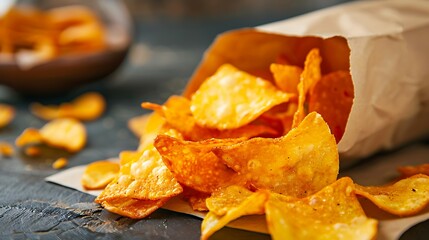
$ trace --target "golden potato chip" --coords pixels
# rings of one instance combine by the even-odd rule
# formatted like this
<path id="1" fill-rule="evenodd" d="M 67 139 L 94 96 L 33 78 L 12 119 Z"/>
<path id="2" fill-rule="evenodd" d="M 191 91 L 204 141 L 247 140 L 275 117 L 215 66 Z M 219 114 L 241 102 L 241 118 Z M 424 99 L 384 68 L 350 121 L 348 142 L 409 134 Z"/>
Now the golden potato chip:
<path id="1" fill-rule="evenodd" d="M 267 110 L 274 106 L 289 100 L 289 95 L 279 90 L 269 82 L 251 75 L 245 72 L 243 72 L 228 64 L 223 64 L 215 74 L 207 79 L 194 94 L 191 99 L 191 110 L 198 125 L 221 130 L 238 128 L 247 124 L 254 120 Z"/>
<path id="2" fill-rule="evenodd" d="M 169 198 L 165 198 L 157 200 L 141 200 L 129 198 L 113 198 L 99 203 L 106 209 L 111 212 L 134 219 L 139 219 L 143 218 L 147 216 L 162 206 L 165 202 L 169 200 Z"/>
<path id="3" fill-rule="evenodd" d="M 185 186 L 184 185 L 183 197 L 186 201 L 187 200 L 194 211 L 208 211 L 208 209 L 206 203 L 206 199 L 211 196 L 209 195 L 211 194 L 204 193 Z"/>
<path id="4" fill-rule="evenodd" d="M 270 65 L 270 70 L 273 74 L 276 86 L 283 91 L 289 93 L 293 93 L 298 94 L 298 92 L 297 87 L 300 81 L 300 76 L 303 70 L 300 67 L 291 65 L 286 65 L 274 63 Z"/>
<path id="5" fill-rule="evenodd" d="M 33 114 L 45 120 L 51 120 L 59 118 L 74 118 L 85 121 L 89 121 L 94 120 L 100 117 L 103 113 L 106 105 L 104 97 L 98 93 L 94 92 L 90 92 L 82 95 L 78 97 L 69 103 L 63 103 L 58 106 L 49 105 L 51 106 L 46 106 L 39 103 L 35 103 L 31 104 L 30 109 Z"/>
<path id="6" fill-rule="evenodd" d="M 119 171 L 119 164 L 117 163 L 106 161 L 97 161 L 87 165 L 84 173 L 81 179 L 81 184 L 85 189 L 94 190 L 102 189 L 105 187 L 115 178 Z"/>
<path id="7" fill-rule="evenodd" d="M 356 183 L 356 194 L 360 195 L 368 199 L 380 208 L 389 213 L 401 216 L 405 216 L 415 214 L 424 208 L 429 204 L 429 176 L 421 174 L 420 174 L 401 180 L 392 185 L 384 186 L 361 186 Z"/>
<path id="8" fill-rule="evenodd" d="M 345 129 L 354 99 L 354 89 L 352 79 L 350 73 L 345 71 L 336 71 L 323 76 L 314 86 L 309 95 L 309 99 L 308 106 L 309 112 L 315 111 L 321 114 L 329 126 L 338 143 L 340 141 L 345 131 Z"/>
<path id="9" fill-rule="evenodd" d="M 301 74 L 300 81 L 298 85 L 298 91 L 299 95 L 298 100 L 298 108 L 295 113 L 292 127 L 296 127 L 303 120 L 306 115 L 305 107 L 306 97 L 307 94 L 321 78 L 321 72 L 320 65 L 322 60 L 320 56 L 319 49 L 315 48 L 310 51 L 307 56 L 304 65 L 304 69 Z"/>
<path id="10" fill-rule="evenodd" d="M 269 197 L 269 192 L 265 191 L 259 191 L 254 193 L 248 197 L 237 206 L 234 206 L 228 209 L 224 215 L 217 215 L 213 212 L 209 212 L 205 217 L 202 223 L 201 228 L 201 240 L 207 239 L 214 233 L 226 225 L 230 222 L 242 216 L 249 215 L 263 214 L 266 211 L 264 206 Z"/>
<path id="11" fill-rule="evenodd" d="M 37 144 L 42 142 L 43 140 L 43 139 L 39 131 L 39 130 L 32 128 L 26 128 L 20 136 L 18 136 L 15 142 L 15 145 L 19 147 L 22 147 L 29 144 Z"/>
<path id="12" fill-rule="evenodd" d="M 54 147 L 63 148 L 70 152 L 76 152 L 81 150 L 85 145 L 87 136 L 85 127 L 82 123 L 77 120 L 70 118 L 60 118 L 52 121 L 43 126 L 39 131 L 43 141 L 46 144 Z"/>
<path id="13" fill-rule="evenodd" d="M 324 188 L 315 194 L 302 199 L 289 198 L 285 197 L 283 199 L 270 197 L 265 206 L 266 215 L 269 232 L 274 240 L 301 239 L 371 239 L 375 238 L 377 230 L 377 221 L 373 219 L 367 218 L 356 197 L 353 191 L 353 181 L 349 178 L 342 178 L 334 183 Z"/>
<path id="14" fill-rule="evenodd" d="M 402 166 L 397 169 L 402 175 L 401 177 L 404 178 L 410 177 L 417 174 L 424 174 L 429 176 L 429 164 L 420 164 L 422 165 L 410 166 Z"/>
<path id="15" fill-rule="evenodd" d="M 282 137 L 273 139 L 267 138 L 254 138 L 237 144 L 220 146 L 217 147 L 212 151 L 223 160 L 230 167 L 246 178 L 253 185 L 259 189 L 267 189 L 279 193 L 299 197 L 304 197 L 316 192 L 335 181 L 337 177 L 339 169 L 339 158 L 335 139 L 329 130 L 328 126 L 320 115 L 313 112 L 308 115 L 297 128 L 292 129 L 288 134 Z"/>
<path id="16" fill-rule="evenodd" d="M 15 115 L 15 111 L 13 107 L 9 105 L 5 104 L 0 104 L 0 128 L 7 126 L 13 119 Z"/>
<path id="17" fill-rule="evenodd" d="M 34 157 L 40 156 L 42 153 L 40 148 L 35 146 L 30 146 L 25 149 L 25 153 L 27 156 Z"/>
<path id="18" fill-rule="evenodd" d="M 66 158 L 62 157 L 60 158 L 58 158 L 54 163 L 53 161 L 52 167 L 55 169 L 61 169 L 67 166 L 68 164 L 68 160 Z"/>
<path id="19" fill-rule="evenodd" d="M 164 162 L 180 183 L 196 190 L 206 193 L 210 193 L 221 187 L 229 185 L 239 179 L 236 172 L 227 166 L 215 155 L 211 151 L 212 148 L 219 145 L 236 143 L 244 140 L 242 139 L 210 139 L 197 142 L 185 141 L 164 135 L 158 135 L 153 144 L 161 155 Z"/>
<path id="20" fill-rule="evenodd" d="M 210 197 L 206 199 L 206 203 L 208 210 L 218 216 L 225 215 L 229 209 L 236 207 L 241 204 L 244 200 L 253 194 L 253 192 L 242 186 L 236 185 L 232 185 L 227 187 L 218 189 L 219 190 L 214 191 Z"/>
<path id="21" fill-rule="evenodd" d="M 0 155 L 6 157 L 10 157 L 14 154 L 14 150 L 12 145 L 6 142 L 0 142 Z"/>
<path id="22" fill-rule="evenodd" d="M 120 151 L 119 157 L 120 161 L 120 165 L 122 166 L 129 162 L 138 161 L 142 154 L 142 152 L 138 151 L 122 151 L 121 153 Z"/>
<path id="23" fill-rule="evenodd" d="M 121 166 L 119 173 L 111 183 L 107 185 L 103 192 L 97 197 L 96 201 L 100 203 L 107 200 L 117 198 L 124 198 L 146 200 L 156 200 L 163 199 L 175 196 L 181 193 L 183 190 L 172 174 L 164 164 L 158 151 L 151 145 L 145 149 L 140 157 Z"/>

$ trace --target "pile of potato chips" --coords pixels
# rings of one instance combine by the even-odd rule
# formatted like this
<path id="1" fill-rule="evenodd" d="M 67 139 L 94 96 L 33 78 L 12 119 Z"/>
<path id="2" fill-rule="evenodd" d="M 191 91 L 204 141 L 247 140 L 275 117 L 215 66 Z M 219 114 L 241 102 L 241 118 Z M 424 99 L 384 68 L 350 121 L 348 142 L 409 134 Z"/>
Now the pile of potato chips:
<path id="1" fill-rule="evenodd" d="M 138 151 L 121 153 L 119 172 L 95 200 L 111 212 L 137 219 L 146 217 L 173 197 L 180 195 L 190 203 L 194 210 L 208 212 L 202 223 L 201 239 L 206 239 L 231 221 L 246 215 L 265 214 L 269 230 L 274 239 L 373 239 L 377 232 L 377 220 L 366 217 L 357 197 L 365 197 L 387 212 L 401 216 L 415 214 L 429 204 L 429 177 L 422 174 L 403 179 L 389 186 L 369 187 L 357 185 L 349 177 L 338 179 L 339 158 L 336 144 L 344 133 L 354 96 L 353 85 L 350 74 L 342 70 L 322 75 L 320 68 L 321 59 L 318 49 L 313 49 L 308 54 L 303 67 L 277 63 L 270 65 L 274 81 L 269 81 L 242 71 L 229 64 L 222 65 L 215 74 L 204 81 L 190 97 L 172 96 L 162 105 L 145 102 L 142 107 L 153 110 L 153 114 L 130 121 L 130 127 L 142 138 Z M 106 183 L 106 178 L 99 177 L 100 171 L 90 184 Z"/>

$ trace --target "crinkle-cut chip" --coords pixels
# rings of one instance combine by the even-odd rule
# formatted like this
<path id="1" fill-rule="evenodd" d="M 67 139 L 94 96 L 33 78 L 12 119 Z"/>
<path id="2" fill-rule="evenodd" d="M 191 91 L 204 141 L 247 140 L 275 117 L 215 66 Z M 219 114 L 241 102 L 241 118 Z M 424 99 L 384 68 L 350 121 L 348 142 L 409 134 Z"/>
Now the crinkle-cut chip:
<path id="1" fill-rule="evenodd" d="M 253 186 L 259 189 L 267 189 L 279 193 L 299 197 L 304 197 L 316 192 L 335 181 L 337 177 L 339 169 L 339 158 L 336 144 L 334 136 L 330 133 L 328 125 L 319 114 L 313 112 L 308 115 L 297 128 L 292 129 L 288 134 L 282 137 L 273 139 L 269 138 L 254 138 L 237 144 L 220 146 L 213 149 L 213 152 L 223 160 L 230 167 L 246 178 Z"/>
<path id="2" fill-rule="evenodd" d="M 63 103 L 58 106 L 52 105 L 43 105 L 39 103 L 35 103 L 31 104 L 30 109 L 33 114 L 40 118 L 47 120 L 51 120 L 59 118 L 74 118 L 85 121 L 89 121 L 94 120 L 100 117 L 103 113 L 105 109 L 106 105 L 104 97 L 100 94 L 95 92 L 90 92 L 82 95 L 78 97 L 69 103 Z"/>
<path id="3" fill-rule="evenodd" d="M 236 207 L 244 201 L 244 200 L 254 193 L 243 186 L 237 185 L 232 185 L 227 187 L 219 189 L 212 193 L 212 195 L 206 200 L 206 204 L 209 211 L 219 216 L 226 214 L 229 209 Z"/>
<path id="4" fill-rule="evenodd" d="M 0 142 L 0 156 L 9 157 L 10 157 L 14 154 L 14 150 L 13 146 L 9 143 L 5 142 Z"/>
<path id="5" fill-rule="evenodd" d="M 230 222 L 242 216 L 251 215 L 264 214 L 265 210 L 265 204 L 269 197 L 269 191 L 258 191 L 249 196 L 236 206 L 232 206 L 228 209 L 224 215 L 217 215 L 213 212 L 209 212 L 205 217 L 202 223 L 201 228 L 201 240 L 208 239 L 210 236 Z"/>
<path id="6" fill-rule="evenodd" d="M 186 201 L 187 200 L 194 211 L 199 211 L 204 212 L 208 211 L 208 209 L 206 203 L 206 199 L 211 196 L 209 195 L 211 194 L 204 193 L 188 187 L 184 186 L 183 197 Z"/>
<path id="7" fill-rule="evenodd" d="M 298 85 L 298 108 L 294 116 L 293 127 L 297 127 L 302 120 L 303 120 L 306 115 L 305 107 L 304 107 L 306 100 L 306 95 L 315 85 L 321 78 L 321 70 L 320 66 L 322 60 L 319 51 L 319 49 L 315 48 L 310 51 L 307 56 L 304 65 L 304 69 L 300 77 L 300 81 Z"/>
<path id="8" fill-rule="evenodd" d="M 422 165 L 410 166 L 401 166 L 396 169 L 402 174 L 401 177 L 404 178 L 410 177 L 417 174 L 424 174 L 429 176 L 429 164 L 420 164 Z"/>
<path id="9" fill-rule="evenodd" d="M 39 131 L 43 141 L 46 144 L 54 147 L 63 148 L 70 152 L 76 152 L 81 150 L 85 146 L 87 137 L 85 126 L 77 120 L 72 118 L 60 118 L 51 121 L 42 127 Z"/>
<path id="10" fill-rule="evenodd" d="M 172 174 L 164 164 L 158 151 L 151 144 L 143 152 L 140 158 L 127 163 L 121 167 L 119 173 L 112 182 L 110 182 L 101 194 L 97 197 L 96 201 L 99 202 L 114 198 L 130 198 L 144 200 L 157 200 L 175 196 L 181 193 L 183 190 Z"/>
<path id="11" fill-rule="evenodd" d="M 7 126 L 13 119 L 15 115 L 15 111 L 13 107 L 9 105 L 5 104 L 0 104 L 0 128 Z"/>
<path id="12" fill-rule="evenodd" d="M 59 158 L 53 162 L 52 167 L 55 169 L 61 169 L 67 166 L 68 164 L 68 159 L 64 158 L 65 157 L 61 157 Z"/>
<path id="13" fill-rule="evenodd" d="M 420 174 L 401 180 L 392 185 L 384 186 L 361 186 L 356 183 L 356 194 L 360 195 L 368 199 L 380 208 L 389 213 L 401 216 L 406 216 L 415 214 L 424 208 L 429 204 L 429 176 L 421 174 Z"/>
<path id="14" fill-rule="evenodd" d="M 87 166 L 81 179 L 81 183 L 84 188 L 90 190 L 95 190 L 102 189 L 105 187 L 115 178 L 119 171 L 120 167 L 118 163 L 107 161 L 99 161 L 91 163 Z"/>
<path id="15" fill-rule="evenodd" d="M 137 151 L 121 151 L 119 155 L 120 163 L 121 166 L 127 164 L 125 163 L 136 161 L 141 157 L 142 153 L 143 152 Z"/>
<path id="16" fill-rule="evenodd" d="M 293 93 L 298 94 L 297 87 L 299 83 L 300 79 L 300 76 L 303 70 L 300 67 L 291 65 L 286 65 L 274 63 L 270 65 L 270 70 L 273 74 L 276 86 L 283 91 L 289 93 Z"/>
<path id="17" fill-rule="evenodd" d="M 37 144 L 42 142 L 43 140 L 43 139 L 38 129 L 30 128 L 26 128 L 21 135 L 19 135 L 15 141 L 15 145 L 19 147 L 22 147 L 29 144 Z"/>
<path id="18" fill-rule="evenodd" d="M 159 208 L 171 198 L 164 198 L 156 200 L 143 200 L 128 198 L 113 198 L 105 201 L 99 202 L 104 208 L 111 212 L 124 216 L 134 219 L 141 219 L 146 217 Z"/>
<path id="19" fill-rule="evenodd" d="M 194 94 L 191 99 L 191 110 L 198 125 L 211 128 L 215 128 L 220 130 L 233 129 L 246 125 L 254 120 L 267 110 L 274 106 L 289 100 L 289 95 L 279 90 L 268 81 L 258 78 L 247 73 L 243 72 L 228 64 L 223 64 L 215 74 L 207 79 Z"/>
<path id="20" fill-rule="evenodd" d="M 354 98 L 354 87 L 350 73 L 345 71 L 336 71 L 323 76 L 320 81 L 317 82 L 312 89 L 309 95 L 309 99 L 308 106 L 309 112 L 315 111 L 321 114 L 329 126 L 338 143 L 340 141 L 345 131 L 345 129 Z"/>
<path id="21" fill-rule="evenodd" d="M 185 141 L 164 135 L 158 135 L 154 143 L 155 147 L 161 155 L 164 162 L 180 183 L 196 190 L 206 193 L 210 193 L 221 187 L 229 185 L 235 181 L 239 181 L 237 173 L 226 165 L 215 155 L 210 151 L 213 147 L 225 144 L 231 144 L 243 141 L 243 139 L 210 139 L 197 142 Z"/>
<path id="22" fill-rule="evenodd" d="M 302 199 L 288 198 L 270 198 L 265 205 L 265 209 L 269 232 L 274 240 L 303 239 L 374 239 L 377 231 L 377 221 L 373 219 L 367 218 L 353 190 L 354 188 L 351 178 L 342 178 L 331 185 L 327 186 L 315 194 Z"/>

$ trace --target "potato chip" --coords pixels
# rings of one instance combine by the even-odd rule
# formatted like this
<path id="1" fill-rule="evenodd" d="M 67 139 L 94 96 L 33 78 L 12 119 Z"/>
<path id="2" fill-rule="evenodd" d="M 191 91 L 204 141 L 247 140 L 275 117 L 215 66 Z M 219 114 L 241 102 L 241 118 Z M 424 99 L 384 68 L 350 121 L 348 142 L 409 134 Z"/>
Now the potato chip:
<path id="1" fill-rule="evenodd" d="M 206 201 L 207 208 L 213 213 L 218 216 L 225 215 L 229 209 L 236 207 L 241 204 L 244 200 L 253 194 L 253 192 L 242 186 L 236 185 L 232 185 L 227 187 L 219 189 L 212 193 L 212 194 Z"/>
<path id="2" fill-rule="evenodd" d="M 129 162 L 138 161 L 142 154 L 142 152 L 138 151 L 122 151 L 121 153 L 120 151 L 119 157 L 120 161 L 120 165 L 122 166 Z"/>
<path id="3" fill-rule="evenodd" d="M 289 100 L 289 95 L 279 90 L 269 82 L 251 75 L 245 72 L 243 72 L 228 64 L 223 64 L 215 74 L 207 79 L 194 94 L 191 99 L 191 110 L 198 125 L 221 130 L 238 128 L 247 124 L 254 120 L 267 110 L 274 106 Z"/>
<path id="4" fill-rule="evenodd" d="M 186 201 L 187 200 L 194 211 L 208 211 L 208 209 L 206 203 L 206 199 L 211 196 L 209 195 L 211 194 L 204 193 L 185 186 L 184 185 L 183 197 Z"/>
<path id="5" fill-rule="evenodd" d="M 158 135 L 153 144 L 161 155 L 164 162 L 180 183 L 196 190 L 207 193 L 210 193 L 223 186 L 229 185 L 233 182 L 238 181 L 238 177 L 235 171 L 234 171 L 227 166 L 215 155 L 211 151 L 212 148 L 219 145 L 236 143 L 244 140 L 242 139 L 210 139 L 197 142 L 185 141 L 164 135 Z"/>
<path id="6" fill-rule="evenodd" d="M 85 121 L 89 121 L 94 120 L 100 117 L 103 113 L 106 105 L 104 97 L 98 93 L 94 92 L 90 92 L 82 95 L 78 97 L 69 103 L 63 103 L 58 106 L 49 105 L 51 106 L 46 106 L 39 103 L 35 103 L 31 104 L 30 109 L 33 114 L 45 120 L 51 120 L 59 118 L 74 118 Z"/>
<path id="7" fill-rule="evenodd" d="M 410 177 L 417 174 L 424 174 L 429 176 L 429 164 L 420 164 L 422 165 L 410 166 L 402 166 L 397 169 L 402 175 L 401 177 L 404 178 Z"/>
<path id="8" fill-rule="evenodd" d="M 81 150 L 85 146 L 87 137 L 86 132 L 85 126 L 80 122 L 74 119 L 70 118 L 60 118 L 52 121 L 43 126 L 39 131 L 43 141 L 46 144 L 54 147 L 63 148 L 70 152 L 76 152 Z"/>
<path id="9" fill-rule="evenodd" d="M 246 178 L 249 182 L 259 189 L 267 189 L 279 193 L 299 197 L 304 197 L 316 192 L 335 181 L 337 177 L 339 169 L 339 158 L 335 139 L 329 130 L 328 126 L 320 115 L 313 112 L 308 115 L 297 128 L 292 129 L 288 134 L 282 137 L 273 139 L 267 138 L 254 138 L 237 144 L 220 146 L 217 147 L 212 151 L 223 160 L 230 167 Z"/>
<path id="10" fill-rule="evenodd" d="M 353 102 L 354 96 L 354 88 L 350 73 L 345 71 L 336 71 L 323 76 L 314 86 L 309 97 L 308 108 L 310 112 L 315 111 L 322 115 L 329 126 L 338 143 L 340 141 L 344 133 Z"/>
<path id="11" fill-rule="evenodd" d="M 9 105 L 5 104 L 0 104 L 0 128 L 2 128 L 8 125 L 13 119 L 15 115 L 15 111 L 13 107 Z"/>
<path id="12" fill-rule="evenodd" d="M 102 201 L 100 204 L 106 209 L 111 212 L 134 219 L 140 219 L 145 217 L 149 215 L 156 210 L 162 206 L 170 198 L 165 198 L 157 200 L 142 200 L 127 198 L 113 198 L 115 199 L 110 199 L 106 201 Z"/>
<path id="13" fill-rule="evenodd" d="M 107 200 L 117 198 L 124 198 L 146 200 L 156 200 L 163 199 L 175 196 L 181 193 L 183 190 L 172 174 L 164 164 L 158 151 L 151 145 L 144 150 L 140 158 L 129 162 L 122 166 L 117 176 L 104 190 L 97 198 L 96 202 L 100 203 Z"/>
<path id="14" fill-rule="evenodd" d="M 6 157 L 10 157 L 14 154 L 14 150 L 12 145 L 6 142 L 0 142 L 0 155 Z"/>
<path id="15" fill-rule="evenodd" d="M 353 191 L 353 181 L 349 178 L 342 178 L 331 185 L 327 186 L 315 194 L 302 199 L 289 198 L 285 197 L 281 199 L 277 198 L 270 198 L 265 205 L 268 228 L 271 235 L 274 240 L 301 239 L 371 239 L 375 238 L 377 230 L 377 221 L 366 217 L 364 212 Z"/>
<path id="16" fill-rule="evenodd" d="M 230 222 L 242 216 L 249 215 L 263 214 L 266 211 L 264 206 L 269 197 L 269 191 L 259 191 L 254 193 L 248 197 L 237 206 L 229 208 L 225 214 L 220 216 L 210 211 L 205 217 L 202 223 L 201 228 L 201 240 L 207 239 L 214 233 L 226 225 Z"/>
<path id="17" fill-rule="evenodd" d="M 401 216 L 406 216 L 415 214 L 424 208 L 429 204 L 429 176 L 420 174 L 398 181 L 392 185 L 384 186 L 361 186 L 356 183 L 356 194 L 363 196 L 371 201 L 380 208 L 389 213 Z"/>
<path id="18" fill-rule="evenodd" d="M 41 149 L 38 147 L 34 146 L 30 146 L 25 149 L 25 153 L 27 156 L 34 157 L 40 156 L 42 153 Z"/>
<path id="19" fill-rule="evenodd" d="M 115 178 L 119 171 L 119 164 L 117 163 L 106 161 L 97 161 L 87 165 L 84 173 L 81 179 L 81 183 L 84 188 L 90 190 L 96 190 L 105 188 L 111 181 Z"/>
<path id="20" fill-rule="evenodd" d="M 283 91 L 289 93 L 293 93 L 298 94 L 298 92 L 297 87 L 300 81 L 300 76 L 303 70 L 300 67 L 291 65 L 286 65 L 274 63 L 270 65 L 270 70 L 273 74 L 276 86 Z"/>
<path id="21" fill-rule="evenodd" d="M 66 158 L 62 157 L 60 158 L 58 158 L 52 165 L 53 168 L 56 169 L 61 169 L 67 166 L 68 164 L 68 160 Z"/>
<path id="22" fill-rule="evenodd" d="M 305 107 L 304 107 L 306 100 L 306 95 L 315 85 L 321 78 L 321 72 L 320 65 L 322 60 L 320 56 L 319 49 L 315 48 L 310 51 L 307 56 L 304 65 L 304 69 L 300 77 L 300 81 L 298 85 L 298 91 L 299 95 L 298 100 L 298 108 L 295 113 L 292 127 L 297 127 L 304 118 L 306 114 Z"/>
<path id="23" fill-rule="evenodd" d="M 38 129 L 30 128 L 26 128 L 20 136 L 18 136 L 15 142 L 15 145 L 19 147 L 24 147 L 25 145 L 32 144 L 37 144 L 42 142 L 43 140 L 43 139 Z"/>

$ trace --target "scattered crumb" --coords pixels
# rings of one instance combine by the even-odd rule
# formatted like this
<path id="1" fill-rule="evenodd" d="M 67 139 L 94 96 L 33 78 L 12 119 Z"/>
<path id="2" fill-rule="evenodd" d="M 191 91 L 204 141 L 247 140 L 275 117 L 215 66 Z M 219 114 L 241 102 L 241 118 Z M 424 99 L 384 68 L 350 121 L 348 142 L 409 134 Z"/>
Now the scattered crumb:
<path id="1" fill-rule="evenodd" d="M 4 156 L 5 157 L 9 157 L 13 155 L 14 153 L 14 149 L 12 145 L 6 142 L 0 142 L 0 155 Z"/>
<path id="2" fill-rule="evenodd" d="M 25 154 L 28 156 L 32 157 L 36 157 L 41 155 L 41 149 L 35 146 L 31 146 L 25 149 Z"/>
<path id="3" fill-rule="evenodd" d="M 66 158 L 62 157 L 60 158 L 58 158 L 52 165 L 53 168 L 56 169 L 61 169 L 65 167 L 66 165 L 67 167 L 68 161 Z"/>

